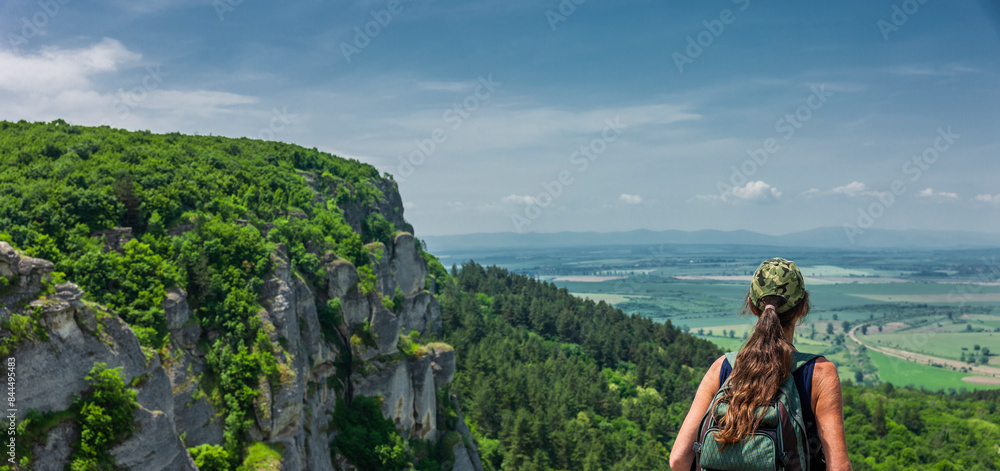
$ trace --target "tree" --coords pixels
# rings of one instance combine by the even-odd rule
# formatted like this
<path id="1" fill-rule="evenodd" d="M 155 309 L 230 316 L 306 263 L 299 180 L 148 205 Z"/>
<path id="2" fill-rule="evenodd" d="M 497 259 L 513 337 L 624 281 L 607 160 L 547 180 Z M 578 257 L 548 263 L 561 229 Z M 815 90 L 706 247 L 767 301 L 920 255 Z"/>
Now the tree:
<path id="1" fill-rule="evenodd" d="M 834 323 L 828 323 L 827 326 L 826 333 L 829 335 L 833 335 L 835 331 L 833 324 Z"/>
<path id="2" fill-rule="evenodd" d="M 884 406 L 881 400 L 877 400 L 872 413 L 872 424 L 878 437 L 883 437 L 887 434 L 887 429 Z"/>

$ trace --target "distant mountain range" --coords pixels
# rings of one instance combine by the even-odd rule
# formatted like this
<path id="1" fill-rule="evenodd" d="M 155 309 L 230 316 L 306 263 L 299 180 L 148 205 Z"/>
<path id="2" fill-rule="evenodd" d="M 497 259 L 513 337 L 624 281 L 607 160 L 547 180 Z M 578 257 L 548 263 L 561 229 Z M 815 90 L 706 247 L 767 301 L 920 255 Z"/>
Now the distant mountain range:
<path id="1" fill-rule="evenodd" d="M 752 245 L 786 247 L 810 247 L 846 250 L 966 249 L 1000 247 L 1000 234 L 950 231 L 918 230 L 889 230 L 869 229 L 850 238 L 842 227 L 826 227 L 780 235 L 769 235 L 743 230 L 730 231 L 708 230 L 691 231 L 669 230 L 664 231 L 636 230 L 621 232 L 591 232 L 521 233 L 507 232 L 428 236 L 422 237 L 431 252 L 507 248 L 555 248 L 618 245 L 674 244 L 721 245 Z"/>

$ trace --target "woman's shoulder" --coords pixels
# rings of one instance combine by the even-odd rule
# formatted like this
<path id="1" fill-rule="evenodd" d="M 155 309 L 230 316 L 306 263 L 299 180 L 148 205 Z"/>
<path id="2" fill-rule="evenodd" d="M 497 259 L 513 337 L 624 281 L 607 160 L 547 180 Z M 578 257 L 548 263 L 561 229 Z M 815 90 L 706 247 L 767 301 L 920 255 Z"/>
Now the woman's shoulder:
<path id="1" fill-rule="evenodd" d="M 835 376 L 837 375 L 837 368 L 835 364 L 824 357 L 818 357 L 815 362 L 814 367 L 814 375 L 819 374 L 824 375 L 831 374 Z"/>
<path id="2" fill-rule="evenodd" d="M 814 391 L 821 392 L 826 392 L 834 390 L 839 391 L 841 386 L 839 375 L 836 365 L 825 358 L 821 357 L 815 361 L 813 373 L 813 385 Z"/>
<path id="3" fill-rule="evenodd" d="M 709 373 L 713 373 L 718 374 L 722 367 L 723 363 L 726 359 L 726 355 L 722 355 L 717 359 L 713 362 L 709 369 Z"/>

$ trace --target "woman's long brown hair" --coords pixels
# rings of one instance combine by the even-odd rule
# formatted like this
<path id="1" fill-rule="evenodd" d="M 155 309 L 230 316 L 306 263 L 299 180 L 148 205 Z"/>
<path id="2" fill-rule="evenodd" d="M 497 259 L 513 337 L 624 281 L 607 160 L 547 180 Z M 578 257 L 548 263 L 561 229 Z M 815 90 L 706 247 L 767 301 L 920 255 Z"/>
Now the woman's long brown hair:
<path id="1" fill-rule="evenodd" d="M 754 306 L 747 300 L 744 311 L 750 311 L 759 316 L 755 329 L 738 355 L 730 379 L 730 389 L 727 397 L 729 401 L 728 410 L 720 425 L 720 430 L 715 435 L 715 439 L 724 444 L 734 443 L 752 434 L 763 418 L 755 413 L 757 408 L 768 404 L 773 400 L 788 377 L 793 347 L 784 340 L 783 331 L 800 316 L 804 317 L 810 311 L 807 291 L 799 304 L 785 313 L 779 314 L 775 310 L 786 302 L 781 296 L 765 296 L 759 301 L 760 306 Z"/>

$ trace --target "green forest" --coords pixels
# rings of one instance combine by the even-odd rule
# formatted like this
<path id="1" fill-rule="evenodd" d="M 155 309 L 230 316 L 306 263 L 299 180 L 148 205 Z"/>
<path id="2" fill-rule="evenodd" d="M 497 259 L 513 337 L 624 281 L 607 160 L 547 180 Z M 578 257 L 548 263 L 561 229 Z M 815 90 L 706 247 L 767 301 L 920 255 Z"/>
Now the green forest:
<path id="1" fill-rule="evenodd" d="M 494 267 L 484 267 L 471 262 L 452 269 L 452 276 L 441 295 L 446 321 L 446 338 L 458 351 L 459 371 L 453 388 L 458 389 L 469 425 L 477 431 L 483 461 L 494 469 L 563 470 L 669 469 L 665 458 L 705 369 L 722 353 L 712 344 L 683 333 L 669 324 L 658 324 L 637 315 L 627 315 L 607 305 L 577 298 L 552 284 Z M 1000 391 L 946 395 L 896 387 L 887 383 L 875 388 L 857 387 L 848 382 L 844 385 L 845 417 L 848 447 L 855 470 L 1000 470 Z"/>
<path id="2" fill-rule="evenodd" d="M 279 381 L 279 359 L 288 354 L 282 345 L 269 341 L 255 313 L 276 244 L 284 244 L 296 271 L 316 285 L 325 277 L 323 261 L 333 256 L 348 260 L 370 276 L 368 244 L 388 242 L 396 231 L 413 231 L 398 215 L 374 213 L 359 219 L 359 208 L 379 206 L 392 187 L 379 186 L 392 178 L 365 164 L 297 146 L 257 140 L 128 131 L 70 125 L 60 120 L 49 123 L 0 122 L 0 238 L 27 254 L 55 262 L 55 279 L 76 282 L 92 300 L 107 306 L 131 326 L 144 349 L 155 355 L 169 341 L 163 307 L 166 289 L 184 287 L 201 325 L 216 336 L 208 345 L 206 391 L 224 415 L 224 446 L 190 449 L 203 469 L 233 469 L 250 458 L 255 447 L 248 433 L 259 378 Z M 442 309 L 443 334 L 421 340 L 452 344 L 457 354 L 458 371 L 449 391 L 457 396 L 486 468 L 493 470 L 667 470 L 669 449 L 705 369 L 722 353 L 716 346 L 663 323 L 570 295 L 568 290 L 496 267 L 467 262 L 447 272 L 433 255 L 424 252 Z M 1000 470 L 1000 393 L 995 391 L 945 395 L 883 385 L 867 388 L 845 384 L 845 414 L 851 459 L 856 470 Z M 407 469 L 419 445 L 402 443 L 386 423 L 370 417 L 377 408 L 358 400 L 354 415 L 345 410 L 335 419 L 344 429 L 368 427 L 390 446 L 368 464 L 374 469 Z M 94 409 L 104 389 L 131 401 L 116 373 L 100 368 L 93 371 L 94 394 L 81 400 L 74 415 L 94 417 L 94 428 L 107 423 Z M 37 337 L 34 317 L 14 315 L 4 321 L 0 342 L 4 354 Z M 129 433 L 127 429 L 105 431 L 98 442 L 77 444 L 74 452 L 81 463 L 106 462 L 108 445 Z M 132 237 L 117 250 L 106 250 L 109 229 L 130 227 Z M 337 309 L 323 302 L 316 308 L 332 319 Z M 342 441 L 331 446 L 347 453 L 355 444 Z M 28 420 L 22 427 L 26 434 L 39 433 Z M 390 307 L 395 293 L 381 293 Z"/>

